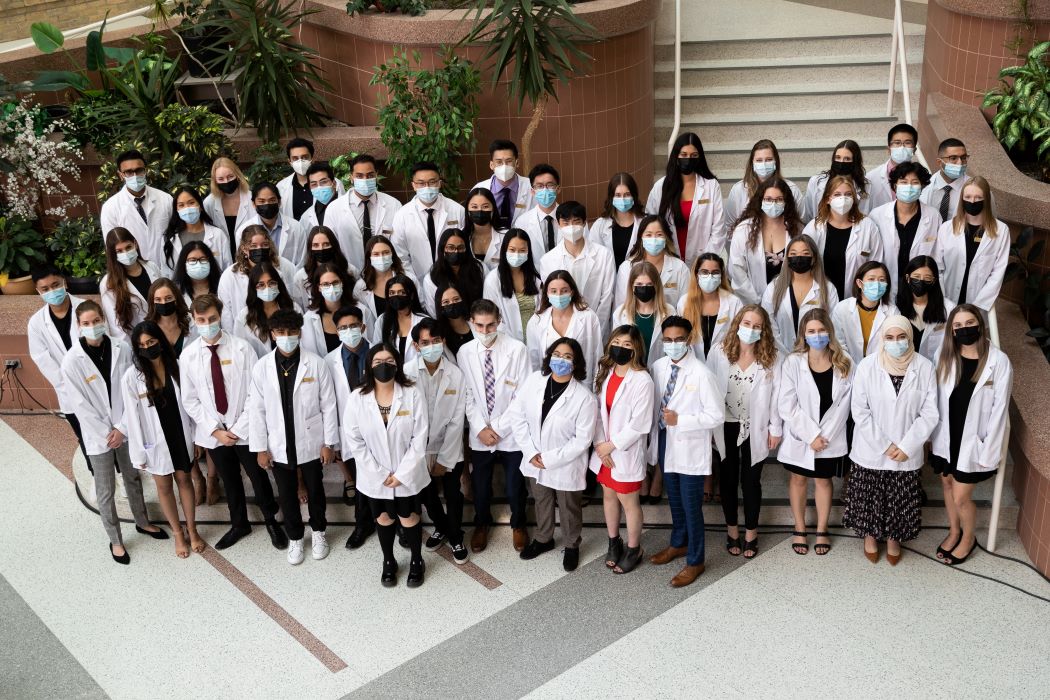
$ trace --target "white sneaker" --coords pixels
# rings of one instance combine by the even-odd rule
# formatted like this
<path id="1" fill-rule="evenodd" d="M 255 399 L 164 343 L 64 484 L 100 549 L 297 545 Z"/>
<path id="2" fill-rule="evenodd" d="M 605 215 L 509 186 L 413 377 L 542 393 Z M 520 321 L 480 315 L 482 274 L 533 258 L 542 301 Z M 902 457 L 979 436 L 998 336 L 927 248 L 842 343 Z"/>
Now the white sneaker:
<path id="1" fill-rule="evenodd" d="M 325 533 L 322 531 L 312 531 L 312 555 L 315 560 L 321 560 L 328 556 L 330 549 L 325 537 Z"/>
<path id="2" fill-rule="evenodd" d="M 304 553 L 303 542 L 302 538 L 297 540 L 291 540 L 289 543 L 287 557 L 288 562 L 292 565 L 300 565 L 304 560 Z"/>

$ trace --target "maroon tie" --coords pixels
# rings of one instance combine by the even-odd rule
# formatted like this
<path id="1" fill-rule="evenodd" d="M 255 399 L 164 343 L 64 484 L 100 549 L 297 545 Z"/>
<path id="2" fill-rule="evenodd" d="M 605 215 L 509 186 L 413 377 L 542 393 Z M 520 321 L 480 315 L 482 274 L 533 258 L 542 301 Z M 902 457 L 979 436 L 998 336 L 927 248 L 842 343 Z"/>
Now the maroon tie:
<path id="1" fill-rule="evenodd" d="M 219 414 L 223 415 L 227 412 L 228 404 L 224 379 L 222 372 L 220 359 L 218 355 L 218 344 L 206 346 L 212 351 L 211 362 L 211 371 L 216 408 Z"/>

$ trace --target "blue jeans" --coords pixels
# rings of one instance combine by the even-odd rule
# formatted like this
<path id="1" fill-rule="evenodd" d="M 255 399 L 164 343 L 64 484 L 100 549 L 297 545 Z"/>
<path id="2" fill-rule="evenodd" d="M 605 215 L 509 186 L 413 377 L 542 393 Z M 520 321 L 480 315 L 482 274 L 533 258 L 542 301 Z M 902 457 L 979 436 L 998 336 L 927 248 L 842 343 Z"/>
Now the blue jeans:
<path id="1" fill-rule="evenodd" d="M 693 566 L 703 564 L 705 539 L 703 512 L 702 511 L 705 475 L 687 475 L 663 471 L 663 465 L 666 446 L 666 430 L 660 430 L 658 445 L 659 463 L 664 476 L 664 485 L 669 501 L 672 518 L 672 527 L 669 546 L 678 548 L 687 547 L 686 564 Z"/>

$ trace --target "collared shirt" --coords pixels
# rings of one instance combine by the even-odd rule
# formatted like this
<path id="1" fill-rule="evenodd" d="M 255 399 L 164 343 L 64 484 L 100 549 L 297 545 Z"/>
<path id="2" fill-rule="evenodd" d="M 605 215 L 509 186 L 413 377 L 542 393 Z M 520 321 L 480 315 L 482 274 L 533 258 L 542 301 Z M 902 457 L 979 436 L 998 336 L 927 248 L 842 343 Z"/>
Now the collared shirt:
<path id="1" fill-rule="evenodd" d="M 353 197 L 348 199 L 348 202 L 353 204 L 349 207 L 359 228 L 363 230 L 363 215 L 364 209 L 361 204 L 367 201 L 367 207 L 369 211 L 370 219 L 373 219 L 378 206 L 378 197 L 376 192 L 367 198 L 362 199 L 355 193 Z M 373 227 L 375 226 L 374 221 L 371 221 Z"/>
<path id="2" fill-rule="evenodd" d="M 313 204 L 313 195 L 307 184 L 300 184 L 297 176 L 294 173 L 291 180 L 292 188 L 292 207 L 293 217 L 298 221 L 309 207 Z"/>
<path id="3" fill-rule="evenodd" d="M 272 229 L 266 226 L 265 222 L 259 216 L 259 222 L 263 227 L 267 229 L 271 239 L 278 250 L 280 250 L 280 241 L 284 229 L 282 215 L 278 213 Z"/>
<path id="4" fill-rule="evenodd" d="M 518 194 L 518 189 L 519 181 L 517 175 L 513 177 L 510 183 L 506 184 L 499 181 L 497 177 L 493 175 L 490 180 L 490 190 L 495 198 L 498 206 L 502 201 L 502 197 L 501 192 L 506 189 L 510 190 L 511 206 L 513 215 L 514 206 L 517 200 Z"/>
<path id="5" fill-rule="evenodd" d="M 341 345 L 341 355 L 343 367 L 347 378 L 350 389 L 353 390 L 360 386 L 363 380 L 366 356 L 369 349 L 369 342 L 363 338 L 356 349 L 347 348 L 345 344 Z"/>
<path id="6" fill-rule="evenodd" d="M 444 375 L 445 363 L 445 358 L 439 359 L 439 363 L 437 368 L 432 375 L 423 359 L 419 357 L 420 368 L 417 377 L 418 384 L 423 391 L 428 406 L 432 412 L 436 405 L 438 388 Z"/>
<path id="7" fill-rule="evenodd" d="M 298 349 L 286 358 L 279 350 L 275 354 L 275 362 L 281 397 L 282 408 L 284 419 L 287 462 L 286 467 L 294 469 L 297 465 L 295 439 L 294 410 L 294 392 L 296 377 L 300 360 L 300 352 Z"/>

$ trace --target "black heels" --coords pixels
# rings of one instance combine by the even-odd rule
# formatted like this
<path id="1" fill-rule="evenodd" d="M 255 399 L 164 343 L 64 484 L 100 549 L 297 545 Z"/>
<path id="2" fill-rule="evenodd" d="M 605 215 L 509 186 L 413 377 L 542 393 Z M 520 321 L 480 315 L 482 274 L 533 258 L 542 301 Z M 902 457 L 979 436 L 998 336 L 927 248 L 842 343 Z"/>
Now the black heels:
<path id="1" fill-rule="evenodd" d="M 126 547 L 124 554 L 119 556 L 114 553 L 113 545 L 111 544 L 109 545 L 111 556 L 114 561 L 120 564 L 125 565 L 130 564 L 130 557 L 128 553 Z"/>

